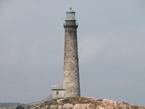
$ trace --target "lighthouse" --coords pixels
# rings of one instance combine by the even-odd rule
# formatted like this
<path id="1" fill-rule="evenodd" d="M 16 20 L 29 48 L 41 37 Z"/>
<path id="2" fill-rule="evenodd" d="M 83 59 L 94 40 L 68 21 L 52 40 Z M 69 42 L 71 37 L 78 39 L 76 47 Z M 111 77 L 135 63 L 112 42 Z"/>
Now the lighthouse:
<path id="1" fill-rule="evenodd" d="M 66 12 L 66 19 L 64 24 L 65 34 L 65 39 L 64 56 L 64 65 L 63 80 L 64 96 L 65 97 L 79 97 L 80 95 L 80 87 L 79 70 L 79 65 L 78 54 L 77 37 L 77 32 L 78 24 L 76 22 L 75 13 L 72 9 L 71 7 L 70 10 Z"/>
<path id="2" fill-rule="evenodd" d="M 63 24 L 65 31 L 65 36 L 64 59 L 64 63 L 63 80 L 63 85 L 57 85 L 53 84 L 52 87 L 52 98 L 69 97 L 80 97 L 80 87 L 79 70 L 79 65 L 78 54 L 77 37 L 77 32 L 78 24 L 76 23 L 75 12 L 74 12 L 71 7 L 70 10 L 66 12 L 66 19 L 64 25 Z"/>

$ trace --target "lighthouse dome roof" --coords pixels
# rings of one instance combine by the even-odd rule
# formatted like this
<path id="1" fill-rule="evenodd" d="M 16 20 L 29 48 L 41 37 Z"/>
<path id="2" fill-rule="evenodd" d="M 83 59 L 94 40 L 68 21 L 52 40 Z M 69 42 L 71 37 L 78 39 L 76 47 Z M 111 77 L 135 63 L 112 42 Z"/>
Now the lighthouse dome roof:
<path id="1" fill-rule="evenodd" d="M 70 10 L 66 12 L 69 13 L 75 13 L 70 6 Z"/>

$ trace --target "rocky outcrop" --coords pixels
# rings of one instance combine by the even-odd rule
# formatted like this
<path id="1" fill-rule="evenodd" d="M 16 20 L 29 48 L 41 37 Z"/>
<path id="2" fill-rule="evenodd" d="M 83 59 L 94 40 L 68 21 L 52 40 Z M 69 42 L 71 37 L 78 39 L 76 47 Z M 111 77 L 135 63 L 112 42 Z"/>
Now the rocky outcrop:
<path id="1" fill-rule="evenodd" d="M 40 105 L 38 109 L 145 109 L 145 107 L 141 106 L 133 105 L 123 102 L 117 102 L 112 100 L 104 99 L 96 99 L 89 97 L 70 97 L 66 98 L 63 98 L 53 99 L 49 101 L 45 102 L 41 104 Z M 34 107 L 30 108 L 32 109 L 36 109 L 35 105 Z M 38 105 L 37 106 L 38 108 Z"/>
<path id="2" fill-rule="evenodd" d="M 52 105 L 51 104 L 50 109 L 57 109 L 58 105 Z"/>
<path id="3" fill-rule="evenodd" d="M 145 107 L 136 105 L 129 104 L 124 102 L 117 102 L 112 100 L 104 99 L 96 99 L 89 97 L 70 97 L 66 98 L 62 98 L 54 99 L 47 101 L 44 102 L 40 104 L 38 104 L 32 107 L 29 108 L 31 109 L 145 109 Z M 12 107 L 14 108 L 10 108 L 12 109 L 16 109 L 16 107 Z M 6 109 L 4 108 L 3 108 L 1 109 Z M 25 109 L 27 109 L 26 107 Z"/>
<path id="4" fill-rule="evenodd" d="M 65 109 L 71 109 L 74 105 L 69 103 L 68 104 L 64 104 L 63 107 Z"/>
<path id="5" fill-rule="evenodd" d="M 75 104 L 73 108 L 71 109 L 91 109 L 91 105 L 89 104 Z"/>
<path id="6" fill-rule="evenodd" d="M 61 104 L 64 99 L 58 99 L 57 102 L 59 104 Z"/>

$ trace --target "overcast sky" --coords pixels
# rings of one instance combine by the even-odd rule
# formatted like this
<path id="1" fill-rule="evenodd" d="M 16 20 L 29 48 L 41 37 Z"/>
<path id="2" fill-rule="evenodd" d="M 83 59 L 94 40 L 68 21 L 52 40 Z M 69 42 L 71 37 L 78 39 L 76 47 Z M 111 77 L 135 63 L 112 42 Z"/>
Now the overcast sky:
<path id="1" fill-rule="evenodd" d="M 0 102 L 16 102 L 27 103 L 41 100 L 50 95 L 51 95 L 51 87 L 53 83 L 60 85 L 63 83 L 64 36 L 64 29 L 63 25 L 66 14 L 65 12 L 69 10 L 70 5 L 75 12 L 78 24 L 78 46 L 80 74 L 81 96 L 87 96 L 99 99 L 108 99 L 120 102 L 125 102 L 138 105 L 145 105 L 145 0 L 0 0 Z"/>

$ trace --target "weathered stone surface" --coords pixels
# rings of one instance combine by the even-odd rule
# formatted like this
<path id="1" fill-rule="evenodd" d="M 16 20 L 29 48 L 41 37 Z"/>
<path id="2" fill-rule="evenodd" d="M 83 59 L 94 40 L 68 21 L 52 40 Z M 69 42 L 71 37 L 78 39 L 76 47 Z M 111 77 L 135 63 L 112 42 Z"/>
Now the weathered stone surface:
<path id="1" fill-rule="evenodd" d="M 58 103 L 57 105 L 55 100 L 50 101 L 51 104 L 53 104 L 49 107 L 51 108 L 47 108 L 49 104 L 48 104 L 45 102 L 38 105 L 36 105 L 32 108 L 34 109 L 39 106 L 41 106 L 41 109 L 145 109 L 145 107 L 136 105 L 130 104 L 123 102 L 117 102 L 112 100 L 102 99 L 95 99 L 86 97 L 88 99 L 85 99 L 85 97 L 76 97 L 77 98 L 74 98 L 70 99 L 72 98 L 66 99 L 66 100 L 65 103 L 67 104 L 64 104 L 60 101 L 63 101 L 61 100 L 62 98 L 57 100 L 57 104 Z M 3 108 L 1 109 L 5 109 L 7 108 Z M 63 98 L 64 99 L 65 101 L 65 98 Z M 67 102 L 68 100 L 68 104 Z"/>
<path id="2" fill-rule="evenodd" d="M 63 107 L 64 106 L 60 105 L 59 104 L 58 109 L 63 109 Z"/>
<path id="3" fill-rule="evenodd" d="M 41 107 L 40 109 L 45 109 L 45 107 Z M 35 109 L 35 107 L 31 108 L 34 109 Z"/>
<path id="4" fill-rule="evenodd" d="M 71 109 L 92 109 L 90 104 L 75 104 L 75 106 Z"/>
<path id="5" fill-rule="evenodd" d="M 52 105 L 51 104 L 50 109 L 57 109 L 57 105 Z"/>
<path id="6" fill-rule="evenodd" d="M 35 106 L 39 109 L 41 109 L 40 106 L 40 105 Z"/>
<path id="7" fill-rule="evenodd" d="M 64 67 L 63 82 L 63 86 L 65 90 L 64 93 L 64 97 L 79 97 L 80 95 L 80 88 L 79 71 L 78 55 L 77 40 L 77 25 L 75 25 L 75 21 L 76 23 L 75 19 L 74 21 L 65 21 L 67 22 L 65 26 L 64 25 L 65 31 L 65 45 L 64 62 Z"/>
<path id="8" fill-rule="evenodd" d="M 81 104 L 75 104 L 75 106 L 71 109 L 82 109 L 81 106 Z"/>
<path id="9" fill-rule="evenodd" d="M 58 104 L 63 103 L 61 102 L 65 99 L 58 99 L 57 102 Z"/>
<path id="10" fill-rule="evenodd" d="M 145 109 L 145 107 L 141 106 L 138 106 L 138 109 Z M 135 107 L 134 109 L 136 109 Z"/>
<path id="11" fill-rule="evenodd" d="M 95 109 L 105 109 L 105 108 L 101 106 L 97 106 L 97 108 Z"/>
<path id="12" fill-rule="evenodd" d="M 117 107 L 117 102 L 112 100 L 104 99 L 102 101 L 103 106 L 105 106 L 105 108 L 112 108 Z"/>
<path id="13" fill-rule="evenodd" d="M 45 108 L 46 109 L 50 106 L 46 105 Z M 39 109 L 39 108 L 38 107 L 38 109 Z"/>
<path id="14" fill-rule="evenodd" d="M 68 109 L 72 108 L 73 106 L 74 105 L 67 103 L 69 104 L 65 104 L 64 103 L 63 108 Z"/>

